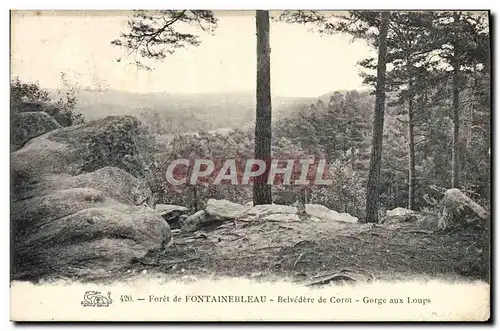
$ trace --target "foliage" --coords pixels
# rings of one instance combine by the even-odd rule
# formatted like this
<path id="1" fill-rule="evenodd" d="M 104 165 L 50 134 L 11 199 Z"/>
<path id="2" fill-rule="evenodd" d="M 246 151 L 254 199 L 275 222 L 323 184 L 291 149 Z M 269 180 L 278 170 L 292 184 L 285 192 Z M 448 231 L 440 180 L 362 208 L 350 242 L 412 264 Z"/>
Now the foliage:
<path id="1" fill-rule="evenodd" d="M 415 209 L 434 208 L 434 202 L 441 197 L 433 187 L 449 187 L 451 177 L 452 97 L 451 60 L 452 50 L 452 12 L 401 12 L 390 12 L 388 39 L 388 106 L 385 117 L 381 171 L 379 205 L 383 210 L 407 206 L 408 192 L 409 139 L 408 134 L 408 99 L 412 96 L 414 112 Z M 336 92 L 310 102 L 308 106 L 297 104 L 295 110 L 273 122 L 272 151 L 273 157 L 280 156 L 318 155 L 327 159 L 334 184 L 330 187 L 308 187 L 308 202 L 322 204 L 339 211 L 347 211 L 359 217 L 364 215 L 363 204 L 371 150 L 373 99 L 369 92 L 348 91 L 344 93 Z M 486 15 L 462 12 L 460 16 L 461 63 L 460 70 L 460 122 L 459 151 L 461 167 L 461 189 L 486 207 L 489 203 L 490 185 L 490 93 L 489 38 Z M 201 208 L 203 201 L 211 197 L 223 198 L 242 203 L 252 200 L 250 187 L 225 185 L 198 185 L 194 187 L 167 187 L 163 178 L 166 163 L 176 158 L 206 157 L 213 159 L 227 159 L 233 157 L 252 158 L 254 149 L 254 137 L 250 127 L 222 133 L 210 132 L 218 125 L 205 127 L 205 118 L 197 118 L 197 123 L 191 123 L 187 112 L 186 120 L 176 124 L 162 113 L 157 114 L 157 107 L 143 110 L 140 117 L 157 139 L 155 155 L 157 190 L 160 202 L 193 205 L 194 192 Z M 278 19 L 291 23 L 305 24 L 318 32 L 328 34 L 341 33 L 362 39 L 374 47 L 378 46 L 378 34 L 379 12 L 352 11 L 340 14 L 322 11 L 286 11 Z M 277 186 L 273 190 L 274 202 L 291 204 L 298 199 L 298 188 Z M 149 27 L 140 25 L 137 20 L 146 18 L 138 15 L 128 38 L 136 38 L 141 33 L 149 34 L 156 31 L 153 15 L 147 20 Z M 377 63 L 373 58 L 360 62 L 366 84 L 373 87 L 374 78 L 371 73 Z M 143 57 L 161 59 L 162 55 L 151 53 L 143 50 Z M 142 44 L 128 44 L 136 50 L 146 46 Z M 178 48 L 167 43 L 163 45 L 172 51 Z M 413 89 L 410 94 L 408 88 L 410 79 Z M 212 25 L 207 15 L 207 24 Z"/>
<path id="2" fill-rule="evenodd" d="M 200 43 L 200 37 L 193 32 L 199 29 L 208 33 L 213 33 L 217 25 L 217 19 L 212 11 L 202 10 L 157 10 L 153 11 L 137 10 L 128 22 L 128 32 L 122 33 L 120 38 L 112 41 L 111 44 L 117 46 L 125 48 L 129 55 L 135 54 L 134 63 L 140 68 L 151 70 L 150 66 L 144 63 L 141 59 L 137 59 L 137 54 L 143 59 L 163 60 L 167 54 L 173 54 L 176 50 L 190 46 L 198 46 Z"/>
<path id="3" fill-rule="evenodd" d="M 63 72 L 61 72 L 61 78 L 62 88 L 57 91 L 59 98 L 55 103 L 56 107 L 60 110 L 57 117 L 60 124 L 64 126 L 68 126 L 80 124 L 85 122 L 84 116 L 76 110 L 76 106 L 78 101 L 77 96 L 79 89 L 77 85 L 72 85 L 69 81 L 66 74 Z"/>
<path id="4" fill-rule="evenodd" d="M 10 97 L 11 109 L 15 109 L 20 103 L 25 102 L 35 102 L 39 101 L 44 102 L 48 102 L 52 101 L 52 97 L 48 91 L 41 89 L 38 82 L 34 82 L 30 83 L 22 82 L 19 77 L 15 77 L 10 83 Z"/>
<path id="5" fill-rule="evenodd" d="M 429 186 L 433 184 L 443 187 L 449 187 L 452 176 L 452 148 L 459 155 L 460 173 L 459 187 L 489 203 L 490 181 L 490 60 L 488 16 L 483 13 L 471 12 L 415 12 L 391 11 L 388 38 L 388 83 L 389 106 L 384 133 L 384 148 L 380 188 L 382 192 L 380 203 L 385 206 L 404 206 L 408 195 L 408 158 L 413 157 L 415 166 L 413 171 L 416 200 L 415 209 L 423 208 L 428 205 L 424 198 L 434 194 Z M 322 11 L 287 11 L 280 15 L 279 20 L 290 23 L 306 24 L 316 32 L 327 34 L 343 33 L 364 41 L 377 48 L 379 12 L 351 11 L 341 14 Z M 359 63 L 365 83 L 374 87 L 375 77 L 372 73 L 376 66 L 376 59 L 368 58 Z M 458 79 L 460 102 L 457 107 L 452 101 L 458 98 L 453 93 L 453 62 L 458 58 Z M 411 124 L 413 128 L 409 137 L 409 100 L 413 100 Z M 458 124 L 453 128 L 453 112 L 459 112 Z M 456 147 L 451 138 L 460 127 Z M 414 146 L 414 152 L 410 153 L 408 146 Z"/>
<path id="6" fill-rule="evenodd" d="M 48 91 L 41 88 L 38 82 L 23 82 L 19 77 L 15 77 L 10 83 L 10 90 L 11 112 L 16 112 L 23 103 L 32 103 L 41 105 L 40 110 L 47 112 L 51 116 L 55 118 L 62 126 L 69 126 L 84 123 L 84 115 L 76 110 L 78 87 L 69 82 L 65 73 L 61 73 L 61 78 L 62 88 L 54 93 Z"/>

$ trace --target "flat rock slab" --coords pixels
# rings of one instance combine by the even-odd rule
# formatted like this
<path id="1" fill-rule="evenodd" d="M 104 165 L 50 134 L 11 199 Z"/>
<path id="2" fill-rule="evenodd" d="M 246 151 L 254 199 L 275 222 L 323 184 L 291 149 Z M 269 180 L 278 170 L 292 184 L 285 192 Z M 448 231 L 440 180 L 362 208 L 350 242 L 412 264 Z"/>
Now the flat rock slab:
<path id="1" fill-rule="evenodd" d="M 183 206 L 174 205 L 166 204 L 157 204 L 155 207 L 155 211 L 162 216 L 164 216 L 172 213 L 173 212 L 178 212 L 181 214 L 188 212 L 188 208 L 187 208 Z"/>

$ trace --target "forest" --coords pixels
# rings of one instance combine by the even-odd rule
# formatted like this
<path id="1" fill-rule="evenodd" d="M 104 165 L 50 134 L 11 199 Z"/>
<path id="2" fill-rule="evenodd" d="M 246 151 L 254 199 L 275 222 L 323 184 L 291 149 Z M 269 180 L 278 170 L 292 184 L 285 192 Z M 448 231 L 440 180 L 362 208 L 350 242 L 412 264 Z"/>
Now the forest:
<path id="1" fill-rule="evenodd" d="M 320 11 L 290 11 L 272 15 L 261 13 L 263 24 L 256 27 L 258 31 L 269 29 L 268 20 L 307 25 L 311 33 L 330 34 L 343 33 L 363 40 L 378 50 L 378 58 L 367 58 L 359 63 L 366 85 L 372 87 L 374 91 L 349 91 L 335 92 L 306 104 L 298 105 L 284 117 L 271 121 L 271 106 L 266 67 L 258 68 L 262 82 L 257 84 L 257 128 L 235 129 L 229 133 L 221 134 L 202 131 L 195 135 L 172 135 L 155 146 L 156 164 L 165 164 L 177 157 L 226 158 L 239 156 L 250 157 L 263 149 L 274 157 L 309 155 L 320 156 L 328 161 L 334 182 L 331 187 L 310 187 L 309 202 L 322 204 L 335 210 L 344 211 L 368 221 L 376 221 L 378 216 L 367 216 L 366 207 L 375 205 L 380 211 L 401 207 L 418 211 L 436 208 L 444 189 L 458 188 L 486 207 L 490 205 L 490 58 L 489 17 L 482 12 L 383 12 L 352 11 L 347 13 Z M 217 30 L 213 12 L 185 12 L 167 11 L 154 14 L 139 13 L 130 20 L 130 32 L 113 42 L 139 52 L 144 58 L 161 60 L 177 47 L 196 44 L 196 36 L 179 33 L 171 40 L 160 32 L 158 20 L 167 18 L 173 21 L 199 22 Z M 213 197 L 244 203 L 252 200 L 251 188 L 224 186 L 220 187 L 186 187 L 181 195 L 164 187 L 158 187 L 159 203 L 175 203 L 194 207 Z M 298 194 L 288 187 L 273 187 L 273 202 L 289 204 L 298 199 Z M 263 44 L 258 50 L 265 64 L 269 31 L 262 31 Z M 153 129 L 159 120 L 143 121 Z M 157 175 L 161 176 L 165 169 L 158 165 Z M 155 39 L 147 39 L 154 32 L 160 33 Z M 386 32 L 382 25 L 384 16 L 387 20 Z M 194 202 L 193 190 L 198 191 Z"/>
<path id="2" fill-rule="evenodd" d="M 134 95 L 116 91 L 85 91 L 68 83 L 64 74 L 60 76 L 65 88 L 55 92 L 16 78 L 11 81 L 11 130 L 16 131 L 11 145 L 14 222 L 16 255 L 14 278 L 23 279 L 57 274 L 69 277 L 105 277 L 145 270 L 184 277 L 186 271 L 201 275 L 260 276 L 279 275 L 315 285 L 335 279 L 354 281 L 355 276 L 338 275 L 347 268 L 363 274 L 363 281 L 415 276 L 462 276 L 489 281 L 491 185 L 491 92 L 490 19 L 488 12 L 442 11 L 259 11 L 255 12 L 256 49 L 256 82 L 254 94 L 178 96 L 154 94 Z M 306 26 L 311 34 L 348 36 L 369 45 L 376 57 L 364 59 L 357 64 L 366 89 L 336 91 L 313 98 L 282 98 L 273 95 L 270 58 L 272 22 Z M 195 47 L 201 44 L 200 32 L 217 34 L 217 14 L 206 10 L 164 10 L 156 11 L 134 11 L 121 35 L 107 46 L 123 48 L 128 56 L 119 61 L 128 61 L 142 70 L 154 70 L 154 63 L 183 48 Z M 312 158 L 326 160 L 332 185 L 285 185 L 267 183 L 267 170 L 248 185 L 211 185 L 210 180 L 172 186 L 166 179 L 167 168 L 175 160 L 260 160 L 267 165 L 272 161 Z M 324 281 L 310 278 L 341 269 Z M 31 117 L 47 126 L 46 130 L 27 121 Z M 63 248 L 55 253 L 51 237 Z M 93 245 L 93 251 L 77 245 Z M 59 259 L 44 258 L 58 253 Z M 75 257 L 75 246 L 83 256 Z M 81 231 L 80 223 L 91 224 Z"/>

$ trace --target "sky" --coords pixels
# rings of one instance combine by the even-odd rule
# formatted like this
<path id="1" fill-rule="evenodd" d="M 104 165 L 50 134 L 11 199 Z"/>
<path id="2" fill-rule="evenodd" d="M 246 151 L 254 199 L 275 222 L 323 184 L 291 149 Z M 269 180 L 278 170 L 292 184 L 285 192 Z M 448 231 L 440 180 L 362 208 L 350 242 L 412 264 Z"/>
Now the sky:
<path id="1" fill-rule="evenodd" d="M 123 11 L 36 11 L 14 11 L 11 20 L 11 75 L 20 77 L 23 81 L 37 81 L 45 88 L 61 88 L 60 72 L 65 72 L 70 83 L 86 88 L 103 88 L 140 93 L 157 92 L 193 94 L 198 93 L 217 93 L 255 90 L 256 74 L 256 40 L 254 11 L 215 12 L 220 21 L 214 35 L 201 34 L 201 46 L 182 49 L 160 62 L 154 62 L 152 71 L 139 70 L 127 61 L 115 61 L 123 55 L 123 50 L 110 44 L 111 40 L 118 38 L 121 32 L 125 32 L 127 19 L 131 13 Z M 367 45 L 360 41 L 353 42 L 349 36 L 324 36 L 310 31 L 303 25 L 272 22 L 270 30 L 271 56 L 271 89 L 273 95 L 296 97 L 315 97 L 336 90 L 357 89 L 363 87 L 356 62 L 375 54 Z"/>

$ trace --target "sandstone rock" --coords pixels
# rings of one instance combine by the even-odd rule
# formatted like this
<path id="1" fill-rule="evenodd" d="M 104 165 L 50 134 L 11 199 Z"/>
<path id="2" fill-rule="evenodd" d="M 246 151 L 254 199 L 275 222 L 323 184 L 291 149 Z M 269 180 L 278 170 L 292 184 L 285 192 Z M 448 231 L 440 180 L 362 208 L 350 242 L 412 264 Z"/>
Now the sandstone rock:
<path id="1" fill-rule="evenodd" d="M 144 151 L 139 148 L 142 144 L 141 139 L 140 123 L 132 116 L 111 116 L 102 119 L 74 126 L 54 130 L 44 135 L 31 140 L 20 149 L 12 153 L 11 163 L 17 174 L 26 177 L 36 178 L 48 173 L 78 175 L 83 173 L 90 172 L 106 167 L 117 167 L 138 178 L 145 178 L 149 171 L 143 158 Z"/>
<path id="2" fill-rule="evenodd" d="M 188 217 L 184 220 L 182 230 L 188 232 L 192 232 L 197 230 L 204 225 L 205 225 L 213 221 L 213 218 L 206 214 L 205 210 L 201 210 Z"/>
<path id="3" fill-rule="evenodd" d="M 120 202 L 131 205 L 141 205 L 152 198 L 152 194 L 151 190 L 145 182 L 116 167 L 105 167 L 90 173 L 84 173 L 77 176 L 73 176 L 66 174 L 48 174 L 43 176 L 41 180 L 35 182 L 30 185 L 25 185 L 14 191 L 15 195 L 14 199 L 23 200 L 36 196 L 40 196 L 56 192 L 60 190 L 75 188 L 87 188 L 96 189 L 104 193 L 103 194 Z"/>
<path id="4" fill-rule="evenodd" d="M 277 214 L 272 214 L 266 215 L 260 218 L 261 219 L 268 221 L 281 222 L 296 222 L 301 221 L 301 220 L 298 214 L 297 214 L 275 213 Z"/>
<path id="5" fill-rule="evenodd" d="M 318 220 L 345 222 L 353 223 L 358 222 L 358 219 L 346 213 L 339 213 L 320 205 L 306 204 L 306 214 L 301 217 L 297 213 L 297 207 L 276 204 L 272 204 L 252 206 L 248 204 L 242 205 L 224 200 L 218 200 L 210 199 L 207 203 L 202 223 L 206 224 L 212 221 L 237 219 L 264 220 L 280 222 L 295 221 L 320 221 Z M 188 218 L 187 222 L 192 220 Z"/>
<path id="6" fill-rule="evenodd" d="M 51 117 L 55 119 L 55 120 L 59 125 L 64 127 L 69 126 L 72 124 L 68 113 L 64 113 L 60 108 L 53 104 L 48 102 L 34 101 L 35 102 L 25 101 L 27 102 L 22 102 L 16 105 L 15 106 L 14 112 L 20 113 L 33 112 L 43 112 L 47 114 Z"/>
<path id="7" fill-rule="evenodd" d="M 110 276 L 128 266 L 132 259 L 142 257 L 151 249 L 158 248 L 171 241 L 170 227 L 152 208 L 151 191 L 144 177 L 144 163 L 137 120 L 131 117 L 112 117 L 72 127 L 58 129 L 31 140 L 22 148 L 12 153 L 11 230 L 13 258 L 12 275 L 14 279 L 37 279 L 41 277 L 70 277 L 97 278 Z"/>
<path id="8" fill-rule="evenodd" d="M 339 213 L 324 206 L 316 204 L 306 204 L 305 209 L 307 214 L 320 219 L 330 221 L 334 221 L 352 223 L 358 223 L 358 218 L 351 215 L 347 213 Z"/>
<path id="9" fill-rule="evenodd" d="M 155 211 L 162 216 L 166 216 L 174 212 L 178 212 L 182 214 L 187 212 L 188 210 L 189 209 L 183 206 L 164 204 L 157 204 L 155 207 Z"/>
<path id="10" fill-rule="evenodd" d="M 211 216 L 215 220 L 227 220 L 239 218 L 244 216 L 249 209 L 249 206 L 245 206 L 225 200 L 221 200 L 209 199 L 207 202 L 205 210 L 207 215 Z"/>
<path id="11" fill-rule="evenodd" d="M 43 112 L 25 112 L 23 113 L 16 113 L 12 115 L 11 124 L 11 151 L 17 150 L 25 144 L 29 140 L 56 129 L 61 128 L 61 125 L 47 114 Z"/>
<path id="12" fill-rule="evenodd" d="M 398 207 L 392 210 L 388 210 L 386 213 L 387 218 L 388 217 L 399 216 L 404 216 L 409 215 L 416 214 L 416 212 L 412 210 L 404 208 Z"/>
<path id="13" fill-rule="evenodd" d="M 297 213 L 297 208 L 294 207 L 276 204 L 269 204 L 265 205 L 259 205 L 252 207 L 247 211 L 245 219 L 250 219 L 270 221 L 279 222 L 290 222 L 301 221 L 301 219 Z"/>
<path id="14" fill-rule="evenodd" d="M 25 227 L 23 233 L 17 233 L 14 254 L 14 268 L 13 272 L 17 277 L 22 278 L 32 275 L 39 277 L 54 273 L 67 276 L 89 277 L 96 276 L 101 268 L 102 275 L 117 272 L 129 263 L 132 258 L 138 258 L 144 256 L 146 252 L 170 241 L 170 230 L 167 224 L 153 211 L 149 208 L 138 206 L 128 206 L 104 198 L 102 203 L 82 209 L 66 216 L 55 219 L 49 216 L 60 215 L 62 210 L 57 208 L 57 212 L 44 214 L 43 222 L 32 224 L 24 222 L 24 226 L 30 224 L 29 231 Z"/>
<path id="15" fill-rule="evenodd" d="M 181 228 L 184 224 L 184 219 L 180 218 L 188 212 L 188 208 L 182 206 L 163 204 L 157 204 L 155 207 L 155 211 L 164 218 L 166 222 L 170 225 L 171 228 Z"/>
<path id="16" fill-rule="evenodd" d="M 474 218 L 486 220 L 489 216 L 489 213 L 482 207 L 458 189 L 453 188 L 446 191 L 441 203 L 441 215 L 438 222 L 438 228 L 445 229 L 454 226 L 459 226 L 469 221 L 473 221 Z"/>
<path id="17" fill-rule="evenodd" d="M 247 212 L 250 208 L 250 206 L 245 206 L 225 200 L 208 199 L 205 210 L 199 211 L 194 214 L 189 216 L 184 220 L 181 223 L 182 230 L 188 232 L 195 231 L 204 226 L 217 221 L 225 221 L 245 217 Z"/>
<path id="18" fill-rule="evenodd" d="M 297 212 L 297 208 L 289 206 L 276 204 L 267 204 L 263 205 L 258 205 L 251 208 L 247 211 L 247 214 L 251 216 L 264 218 L 266 216 L 274 214 L 296 214 Z"/>
<path id="19" fill-rule="evenodd" d="M 25 101 L 19 103 L 15 105 L 15 112 L 21 113 L 26 112 L 42 112 L 47 108 L 49 104 L 47 102 L 35 101 Z"/>
<path id="20" fill-rule="evenodd" d="M 306 209 L 307 213 L 303 215 L 298 215 L 296 207 L 274 204 L 252 206 L 248 204 L 242 205 L 225 200 L 220 200 L 210 199 L 207 203 L 206 210 L 198 212 L 190 216 L 185 220 L 183 230 L 186 231 L 194 231 L 205 225 L 218 221 L 224 221 L 238 219 L 279 222 L 312 222 L 327 221 L 346 222 L 353 223 L 358 222 L 358 219 L 346 213 L 340 213 L 331 210 L 321 205 L 307 204 Z"/>

